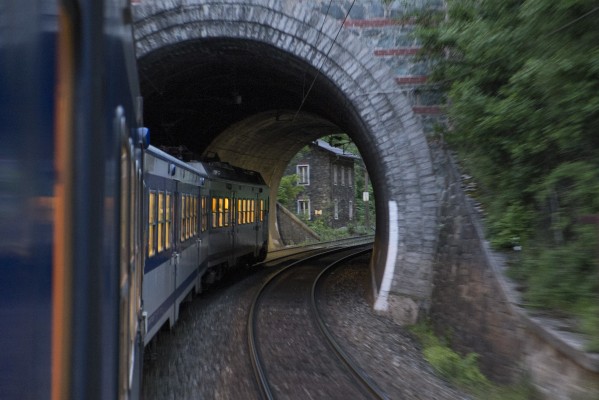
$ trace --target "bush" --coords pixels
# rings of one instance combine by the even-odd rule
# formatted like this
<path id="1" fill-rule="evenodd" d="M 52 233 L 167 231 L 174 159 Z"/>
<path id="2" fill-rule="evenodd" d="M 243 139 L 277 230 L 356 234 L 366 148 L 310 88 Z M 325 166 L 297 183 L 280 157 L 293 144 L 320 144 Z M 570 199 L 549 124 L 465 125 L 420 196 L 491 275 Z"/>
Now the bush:
<path id="1" fill-rule="evenodd" d="M 411 327 L 411 332 L 415 334 L 422 345 L 424 357 L 438 373 L 450 382 L 481 399 L 490 400 L 523 400 L 537 398 L 530 384 L 524 383 L 513 386 L 501 386 L 493 384 L 481 373 L 478 367 L 478 354 L 470 353 L 463 357 L 448 347 L 446 339 L 437 337 L 432 331 L 431 324 L 425 321 Z"/>

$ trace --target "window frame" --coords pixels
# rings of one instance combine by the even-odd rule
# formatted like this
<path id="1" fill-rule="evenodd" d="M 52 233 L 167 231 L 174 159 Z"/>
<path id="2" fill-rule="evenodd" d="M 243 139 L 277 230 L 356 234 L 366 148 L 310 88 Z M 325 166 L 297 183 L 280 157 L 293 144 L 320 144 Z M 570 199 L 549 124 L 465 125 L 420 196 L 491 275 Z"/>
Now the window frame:
<path id="1" fill-rule="evenodd" d="M 301 185 L 306 186 L 310 185 L 310 165 L 308 164 L 298 164 L 296 167 L 296 172 L 298 176 L 298 185 Z"/>

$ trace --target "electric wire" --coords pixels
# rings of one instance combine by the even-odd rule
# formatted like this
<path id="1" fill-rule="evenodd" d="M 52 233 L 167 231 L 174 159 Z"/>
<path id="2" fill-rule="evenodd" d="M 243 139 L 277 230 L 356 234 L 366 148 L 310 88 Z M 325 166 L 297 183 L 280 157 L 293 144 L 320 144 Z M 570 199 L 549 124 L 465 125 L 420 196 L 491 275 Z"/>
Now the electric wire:
<path id="1" fill-rule="evenodd" d="M 332 42 L 326 54 L 326 56 L 323 60 L 314 78 L 313 79 L 311 84 L 307 92 L 304 96 L 300 105 L 294 115 L 291 121 L 292 122 L 294 121 L 301 110 L 313 87 L 317 79 L 321 72 L 323 66 L 326 60 L 329 56 L 330 52 L 335 44 L 338 37 L 345 24 L 350 12 L 354 5 L 356 0 L 353 0 Z"/>

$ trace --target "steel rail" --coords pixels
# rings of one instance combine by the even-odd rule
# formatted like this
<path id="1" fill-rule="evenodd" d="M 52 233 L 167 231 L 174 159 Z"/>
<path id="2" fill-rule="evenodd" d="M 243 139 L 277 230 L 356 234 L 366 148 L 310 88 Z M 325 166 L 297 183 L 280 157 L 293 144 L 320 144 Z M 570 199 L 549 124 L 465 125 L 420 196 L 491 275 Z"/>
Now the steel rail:
<path id="1" fill-rule="evenodd" d="M 248 315 L 247 331 L 249 351 L 254 374 L 261 393 L 264 399 L 273 400 L 274 396 L 270 387 L 263 364 L 260 359 L 258 348 L 256 341 L 255 323 L 257 316 L 257 306 L 259 301 L 268 285 L 288 270 L 309 260 L 338 252 L 345 251 L 355 247 L 363 246 L 363 244 L 352 246 L 332 249 L 323 251 L 298 260 L 271 274 L 258 290 L 253 298 Z"/>
<path id="2" fill-rule="evenodd" d="M 363 250 L 348 255 L 335 261 L 324 268 L 315 279 L 312 286 L 311 295 L 311 305 L 313 314 L 322 333 L 325 337 L 328 343 L 338 357 L 348 368 L 357 379 L 368 391 L 372 395 L 378 399 L 390 399 L 388 395 L 370 378 L 348 353 L 344 351 L 337 341 L 326 326 L 324 319 L 317 305 L 316 296 L 316 290 L 324 275 L 340 264 L 350 259 L 369 252 L 372 252 L 372 248 Z"/>

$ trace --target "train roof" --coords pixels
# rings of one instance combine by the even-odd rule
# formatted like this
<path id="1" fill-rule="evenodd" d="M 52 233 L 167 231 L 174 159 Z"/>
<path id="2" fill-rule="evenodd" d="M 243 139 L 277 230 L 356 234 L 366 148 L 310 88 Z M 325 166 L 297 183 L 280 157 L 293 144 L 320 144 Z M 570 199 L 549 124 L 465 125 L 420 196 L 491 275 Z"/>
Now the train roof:
<path id="1" fill-rule="evenodd" d="M 204 167 L 204 164 L 200 163 L 193 163 L 195 164 L 185 162 L 157 148 L 153 146 L 149 146 L 145 151 L 155 157 L 163 160 L 185 169 L 191 170 L 197 173 L 202 176 L 209 176 L 209 175 Z"/>
<path id="2" fill-rule="evenodd" d="M 233 166 L 231 164 L 224 162 L 205 162 L 194 161 L 189 163 L 191 165 L 195 167 L 197 165 L 202 165 L 209 177 L 213 179 L 218 179 L 231 181 L 248 183 L 265 186 L 266 184 L 260 173 L 256 171 L 249 170 Z"/>

